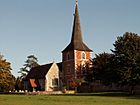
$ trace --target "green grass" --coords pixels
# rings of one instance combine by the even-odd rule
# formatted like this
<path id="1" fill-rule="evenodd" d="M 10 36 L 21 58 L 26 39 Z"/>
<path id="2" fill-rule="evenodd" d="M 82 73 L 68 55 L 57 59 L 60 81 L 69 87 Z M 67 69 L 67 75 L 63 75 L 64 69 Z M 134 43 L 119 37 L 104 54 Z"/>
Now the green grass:
<path id="1" fill-rule="evenodd" d="M 0 105 L 140 105 L 140 97 L 138 96 L 128 96 L 124 94 L 92 94 L 79 94 L 77 95 L 0 95 Z"/>

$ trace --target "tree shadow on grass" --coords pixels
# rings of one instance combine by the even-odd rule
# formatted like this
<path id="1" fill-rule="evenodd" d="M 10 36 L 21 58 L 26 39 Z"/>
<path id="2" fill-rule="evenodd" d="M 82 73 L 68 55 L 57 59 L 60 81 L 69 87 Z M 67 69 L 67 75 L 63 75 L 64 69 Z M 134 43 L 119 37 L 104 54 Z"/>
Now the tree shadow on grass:
<path id="1" fill-rule="evenodd" d="M 101 92 L 99 93 L 93 93 L 90 95 L 91 94 L 87 94 L 88 97 L 88 95 L 93 96 L 98 96 L 111 97 L 119 97 L 131 99 L 140 99 L 140 94 L 137 94 L 131 95 L 127 92 Z"/>
<path id="2" fill-rule="evenodd" d="M 96 93 L 83 93 L 69 94 L 60 94 L 63 96 L 100 96 L 103 97 L 101 96 L 108 97 L 119 97 L 131 99 L 140 99 L 140 94 L 131 95 L 127 92 L 98 92 Z"/>
<path id="3" fill-rule="evenodd" d="M 139 99 L 140 101 L 140 95 L 132 95 L 131 97 L 131 95 L 125 98 L 132 99 Z"/>

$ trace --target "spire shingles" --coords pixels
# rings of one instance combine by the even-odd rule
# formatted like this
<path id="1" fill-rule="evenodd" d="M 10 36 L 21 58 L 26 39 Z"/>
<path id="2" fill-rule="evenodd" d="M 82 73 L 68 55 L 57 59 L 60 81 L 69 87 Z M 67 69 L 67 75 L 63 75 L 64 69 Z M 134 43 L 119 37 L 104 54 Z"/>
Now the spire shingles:
<path id="1" fill-rule="evenodd" d="M 71 42 L 70 43 L 62 52 L 74 50 L 87 51 L 93 51 L 87 47 L 83 41 L 82 36 L 81 27 L 80 22 L 80 18 L 78 8 L 78 4 L 76 0 L 75 12 L 74 16 L 74 20 L 72 34 Z"/>

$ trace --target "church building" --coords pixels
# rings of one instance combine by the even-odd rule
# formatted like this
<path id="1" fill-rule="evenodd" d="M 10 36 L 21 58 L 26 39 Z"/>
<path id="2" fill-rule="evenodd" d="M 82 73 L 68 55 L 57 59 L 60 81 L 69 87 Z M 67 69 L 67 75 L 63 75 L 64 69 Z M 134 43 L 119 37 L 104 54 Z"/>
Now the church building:
<path id="1" fill-rule="evenodd" d="M 25 87 L 35 88 L 41 91 L 53 91 L 63 89 L 61 88 L 65 86 L 68 90 L 73 89 L 74 89 L 72 85 L 73 80 L 84 78 L 83 77 L 86 64 L 90 62 L 92 51 L 84 42 L 82 36 L 81 26 L 80 22 L 80 18 L 78 8 L 78 1 L 76 0 L 75 10 L 74 17 L 72 33 L 71 40 L 67 47 L 62 51 L 62 62 L 58 63 L 52 63 L 44 65 L 41 65 L 37 67 L 32 68 L 26 77 L 26 79 L 28 82 L 28 86 Z"/>

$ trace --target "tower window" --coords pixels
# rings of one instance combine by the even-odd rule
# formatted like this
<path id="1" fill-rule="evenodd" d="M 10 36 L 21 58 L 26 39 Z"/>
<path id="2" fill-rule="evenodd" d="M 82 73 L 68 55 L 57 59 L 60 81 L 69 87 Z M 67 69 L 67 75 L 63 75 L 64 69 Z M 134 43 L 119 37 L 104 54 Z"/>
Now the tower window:
<path id="1" fill-rule="evenodd" d="M 82 54 L 82 59 L 86 59 L 86 55 L 84 51 Z"/>

